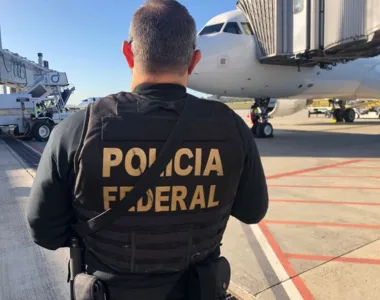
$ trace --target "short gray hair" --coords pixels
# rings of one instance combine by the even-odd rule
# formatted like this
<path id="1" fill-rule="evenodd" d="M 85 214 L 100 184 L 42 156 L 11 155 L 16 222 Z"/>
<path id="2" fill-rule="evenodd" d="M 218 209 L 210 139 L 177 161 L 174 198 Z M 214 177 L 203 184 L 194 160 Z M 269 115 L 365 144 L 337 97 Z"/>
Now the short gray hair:
<path id="1" fill-rule="evenodd" d="M 130 42 L 132 42 L 132 51 L 134 55 L 134 59 L 140 64 L 144 72 L 151 74 L 173 73 L 184 74 L 187 70 L 196 46 L 196 28 L 195 21 L 186 8 L 175 0 L 151 0 L 145 2 L 135 13 L 132 20 L 129 34 Z"/>

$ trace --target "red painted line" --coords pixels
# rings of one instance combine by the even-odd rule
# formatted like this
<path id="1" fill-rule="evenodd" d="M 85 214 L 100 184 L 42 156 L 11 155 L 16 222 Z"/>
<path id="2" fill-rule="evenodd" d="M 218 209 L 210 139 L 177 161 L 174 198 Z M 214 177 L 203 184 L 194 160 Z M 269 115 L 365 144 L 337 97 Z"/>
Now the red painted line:
<path id="1" fill-rule="evenodd" d="M 43 152 L 43 150 L 32 144 L 26 144 L 37 151 L 42 154 Z"/>
<path id="2" fill-rule="evenodd" d="M 380 180 L 380 176 L 369 176 L 351 175 L 307 175 L 302 174 L 298 175 L 293 175 L 297 177 L 312 178 L 372 178 L 376 179 L 379 178 Z"/>
<path id="3" fill-rule="evenodd" d="M 327 256 L 315 255 L 299 254 L 288 253 L 284 254 L 286 258 L 291 259 L 311 260 L 326 261 L 336 261 L 350 263 L 369 264 L 376 265 L 380 265 L 380 259 L 357 258 L 349 257 L 339 257 Z"/>
<path id="4" fill-rule="evenodd" d="M 334 227 L 358 228 L 369 229 L 380 229 L 380 225 L 364 224 L 358 224 L 342 223 L 322 222 L 317 222 L 297 221 L 276 220 L 264 220 L 263 222 L 267 224 L 289 225 L 313 226 Z"/>
<path id="5" fill-rule="evenodd" d="M 291 265 L 289 261 L 286 257 L 278 244 L 274 238 L 266 224 L 261 221 L 258 225 L 266 238 L 271 247 L 275 253 L 280 262 L 298 290 L 304 300 L 314 300 L 313 296 L 300 276 L 296 272 Z"/>
<path id="6" fill-rule="evenodd" d="M 335 168 L 341 166 L 348 165 L 346 164 L 351 164 L 363 161 L 361 160 L 349 160 L 351 161 L 346 161 L 332 164 L 326 165 L 310 168 L 294 171 L 290 172 L 282 173 L 274 175 L 268 176 L 265 178 L 268 180 L 272 179 L 276 179 L 284 177 L 293 176 L 300 174 L 321 170 Z"/>
<path id="7" fill-rule="evenodd" d="M 380 167 L 376 166 L 343 166 L 341 167 L 336 167 L 340 169 L 340 168 L 343 169 L 380 169 Z"/>
<path id="8" fill-rule="evenodd" d="M 299 203 L 318 204 L 324 204 L 343 205 L 359 205 L 376 206 L 380 206 L 380 202 L 357 202 L 343 201 L 339 201 L 319 200 L 301 200 L 291 199 L 287 200 L 283 199 L 270 199 L 270 202 L 274 202 L 287 203 L 285 202 L 294 203 Z"/>
<path id="9" fill-rule="evenodd" d="M 273 184 L 269 184 L 267 185 L 271 187 L 284 188 L 299 188 L 318 189 L 348 189 L 367 190 L 380 190 L 380 188 L 379 187 L 373 188 L 375 187 L 365 187 L 345 186 L 316 186 L 296 185 L 287 185 Z"/>
<path id="10" fill-rule="evenodd" d="M 362 159 L 363 162 L 375 162 L 380 163 L 380 159 Z"/>

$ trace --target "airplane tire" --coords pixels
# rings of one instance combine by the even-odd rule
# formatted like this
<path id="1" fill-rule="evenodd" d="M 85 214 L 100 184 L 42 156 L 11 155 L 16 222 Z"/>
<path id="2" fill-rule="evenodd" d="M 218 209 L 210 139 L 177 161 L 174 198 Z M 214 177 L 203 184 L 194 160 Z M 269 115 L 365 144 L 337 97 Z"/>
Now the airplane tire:
<path id="1" fill-rule="evenodd" d="M 273 136 L 273 128 L 271 124 L 272 123 L 266 122 L 258 125 L 257 132 L 258 130 L 258 136 L 262 138 L 272 138 Z"/>
<path id="2" fill-rule="evenodd" d="M 33 125 L 32 134 L 35 139 L 40 142 L 46 142 L 49 138 L 51 133 L 52 127 L 52 125 L 48 123 L 41 121 L 40 121 Z"/>
<path id="3" fill-rule="evenodd" d="M 346 109 L 345 109 L 343 113 L 343 117 L 345 121 L 345 122 L 350 123 L 354 122 L 356 115 L 356 113 L 354 109 L 350 108 Z"/>
<path id="4" fill-rule="evenodd" d="M 336 122 L 343 122 L 344 118 L 344 110 L 339 108 L 340 109 L 335 109 L 333 115 L 334 119 L 335 117 Z"/>

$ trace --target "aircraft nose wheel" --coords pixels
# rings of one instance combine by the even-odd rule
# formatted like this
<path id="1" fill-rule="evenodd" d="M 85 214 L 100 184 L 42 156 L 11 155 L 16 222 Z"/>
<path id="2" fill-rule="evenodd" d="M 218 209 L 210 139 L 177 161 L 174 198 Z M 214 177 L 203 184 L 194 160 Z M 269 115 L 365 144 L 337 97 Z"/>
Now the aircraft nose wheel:
<path id="1" fill-rule="evenodd" d="M 258 127 L 258 132 L 260 137 L 265 138 L 272 138 L 273 136 L 273 129 L 272 125 L 268 122 L 264 122 L 266 123 L 261 123 Z"/>
<path id="2" fill-rule="evenodd" d="M 257 114 L 257 118 L 252 129 L 251 129 L 255 137 L 260 138 L 272 138 L 273 136 L 273 127 L 268 121 L 268 107 L 270 102 L 270 98 L 259 98 L 255 99 L 255 105 L 259 106 L 260 112 L 261 113 Z"/>
<path id="3" fill-rule="evenodd" d="M 268 122 L 263 122 L 265 123 L 260 123 L 256 125 L 252 128 L 252 131 L 255 137 L 260 138 L 272 138 L 273 136 L 273 126 Z"/>

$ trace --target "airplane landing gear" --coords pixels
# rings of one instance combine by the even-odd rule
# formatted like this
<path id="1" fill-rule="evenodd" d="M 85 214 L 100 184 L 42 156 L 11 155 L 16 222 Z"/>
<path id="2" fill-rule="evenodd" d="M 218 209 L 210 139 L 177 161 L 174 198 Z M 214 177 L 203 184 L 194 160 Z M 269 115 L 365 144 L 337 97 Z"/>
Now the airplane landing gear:
<path id="1" fill-rule="evenodd" d="M 354 109 L 350 108 L 347 109 L 346 108 L 343 114 L 343 117 L 345 121 L 345 122 L 350 123 L 354 122 L 354 121 L 356 117 L 356 113 Z"/>
<path id="2" fill-rule="evenodd" d="M 337 121 L 335 122 L 341 122 L 345 121 L 347 123 L 353 123 L 356 117 L 356 113 L 354 109 L 352 108 L 345 108 L 345 101 L 340 100 L 336 101 L 332 100 L 329 100 L 329 105 L 332 105 L 334 109 L 332 117 Z M 335 107 L 338 106 L 338 108 Z"/>
<path id="3" fill-rule="evenodd" d="M 255 102 L 260 110 L 260 112 L 256 113 L 255 112 L 255 117 L 253 121 L 253 126 L 251 130 L 254 136 L 258 138 L 272 138 L 273 136 L 273 126 L 268 121 L 268 107 L 270 99 L 268 98 L 258 98 L 260 99 L 255 99 Z"/>

